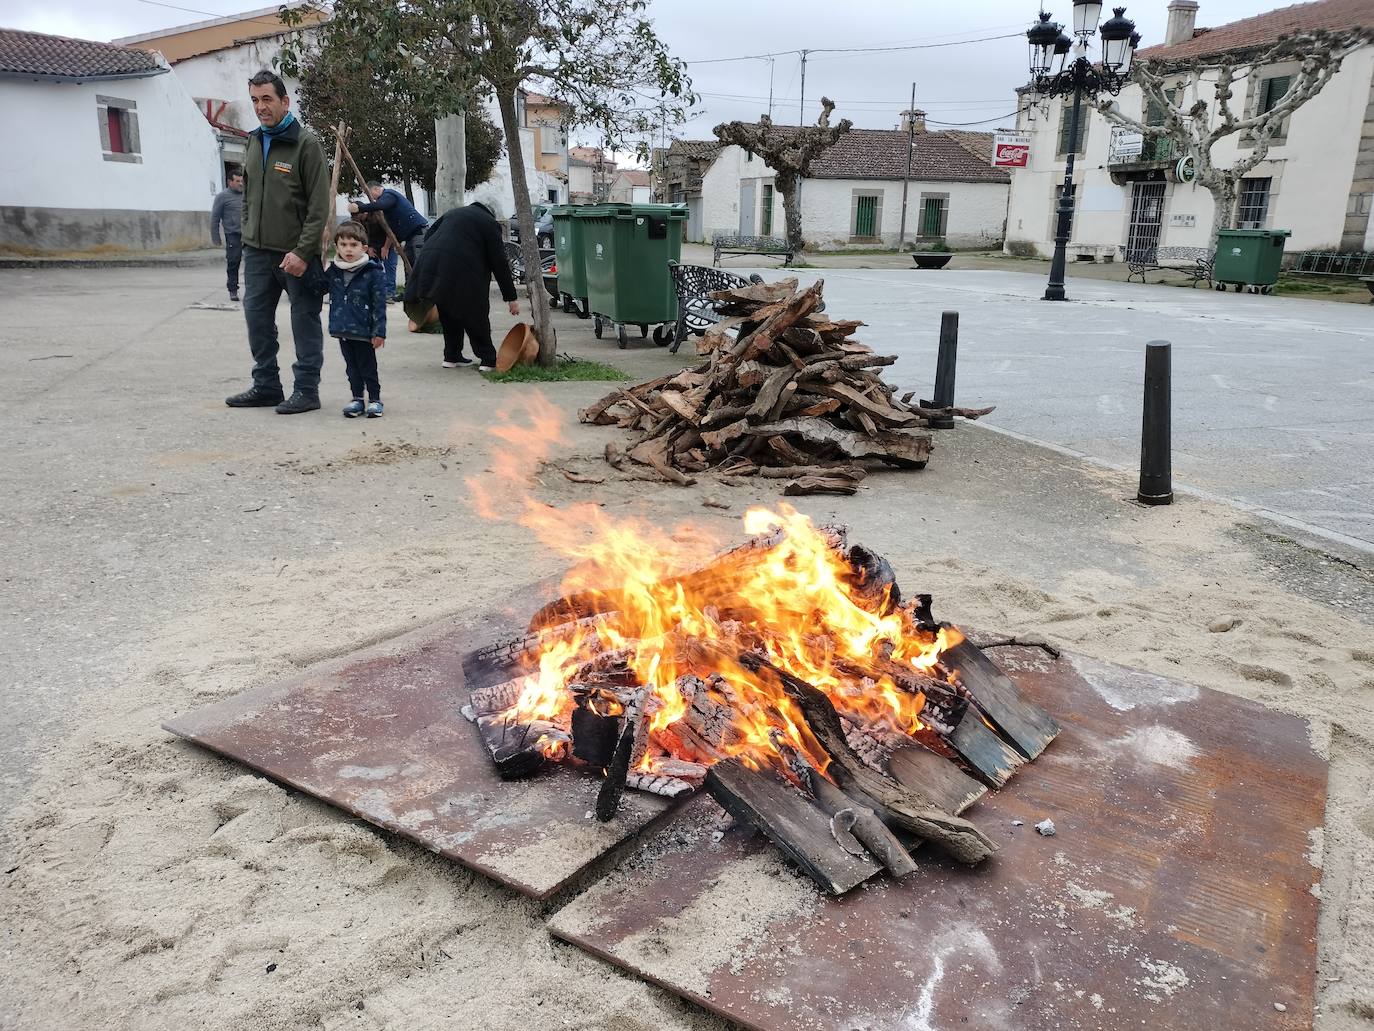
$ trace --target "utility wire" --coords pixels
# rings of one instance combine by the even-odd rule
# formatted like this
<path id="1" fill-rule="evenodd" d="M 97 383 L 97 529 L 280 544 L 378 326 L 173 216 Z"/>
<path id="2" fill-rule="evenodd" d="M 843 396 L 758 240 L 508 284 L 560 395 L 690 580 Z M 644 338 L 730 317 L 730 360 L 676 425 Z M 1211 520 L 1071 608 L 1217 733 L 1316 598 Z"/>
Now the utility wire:
<path id="1" fill-rule="evenodd" d="M 1017 32 L 963 40 L 944 42 L 878 47 L 822 48 L 797 49 L 727 58 L 717 58 L 683 62 L 689 66 L 749 60 L 754 60 L 793 55 L 827 53 L 875 53 L 920 50 L 951 47 L 1004 39 L 1016 38 L 1025 35 L 1021 32 Z"/>
<path id="2" fill-rule="evenodd" d="M 138 0 L 138 2 L 158 7 L 203 15 L 217 19 L 236 20 L 234 14 L 229 14 L 205 11 L 163 2 L 159 0 Z M 247 18 L 238 20 L 272 25 L 283 32 L 291 32 L 291 27 L 284 24 L 278 19 Z"/>

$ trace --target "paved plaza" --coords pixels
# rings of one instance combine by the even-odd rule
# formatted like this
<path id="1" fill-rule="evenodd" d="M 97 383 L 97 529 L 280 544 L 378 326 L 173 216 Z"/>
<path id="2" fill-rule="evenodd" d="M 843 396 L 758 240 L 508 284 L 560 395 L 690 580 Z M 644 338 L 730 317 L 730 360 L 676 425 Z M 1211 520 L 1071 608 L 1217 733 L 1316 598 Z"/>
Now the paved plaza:
<path id="1" fill-rule="evenodd" d="M 862 318 L 868 325 L 860 337 L 881 352 L 900 356 L 890 378 L 927 398 L 932 390 L 941 310 L 960 312 L 957 402 L 967 406 L 997 405 L 986 424 L 1120 467 L 1138 466 L 1145 342 L 1163 339 L 1173 343 L 1173 465 L 1175 482 L 1374 549 L 1374 311 L 1364 305 L 1069 278 L 1070 303 L 1043 303 L 1044 277 L 1017 272 L 828 269 L 798 271 L 805 283 L 823 275 L 828 309 L 837 318 Z"/>

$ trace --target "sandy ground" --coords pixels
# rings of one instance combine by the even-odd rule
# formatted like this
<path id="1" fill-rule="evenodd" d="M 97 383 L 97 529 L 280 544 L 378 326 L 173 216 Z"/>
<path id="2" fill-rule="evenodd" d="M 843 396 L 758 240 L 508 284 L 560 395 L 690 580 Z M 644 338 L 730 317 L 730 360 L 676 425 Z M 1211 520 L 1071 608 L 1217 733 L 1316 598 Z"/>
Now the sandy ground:
<path id="1" fill-rule="evenodd" d="M 190 273 L 144 298 L 145 331 L 103 343 L 72 373 L 6 364 L 9 374 L 51 377 L 35 386 L 45 404 L 25 412 L 46 427 L 18 439 L 2 485 L 6 518 L 31 528 L 6 577 L 25 600 L 5 608 L 10 700 L 34 683 L 61 702 L 10 755 L 13 795 L 2 862 L 0 1027 L 303 1028 L 475 1027 L 720 1028 L 721 1021 L 549 938 L 545 908 L 322 805 L 169 738 L 162 719 L 441 618 L 472 627 L 516 589 L 561 571 L 566 561 L 513 522 L 483 522 L 471 512 L 466 478 L 491 468 L 482 426 L 528 389 L 482 384 L 473 373 L 439 376 L 435 342 L 393 340 L 382 360 L 388 419 L 345 424 L 332 409 L 296 420 L 224 410 L 218 399 L 245 371 L 241 329 L 218 312 L 181 310 L 208 291 L 207 276 Z M 801 500 L 816 520 L 836 520 L 892 561 L 906 590 L 933 590 L 939 616 L 993 630 L 1036 633 L 1082 653 L 1259 699 L 1313 720 L 1312 739 L 1333 764 L 1324 835 L 1313 855 L 1322 864 L 1318 1028 L 1345 1031 L 1374 1023 L 1374 642 L 1374 585 L 1367 556 L 1314 550 L 1221 506 L 1185 499 L 1169 510 L 1136 508 L 1122 478 L 982 429 L 944 433 L 926 472 L 878 476 L 855 498 Z M 556 507 L 583 500 L 722 543 L 737 539 L 744 507 L 776 495 L 708 482 L 685 489 L 609 479 L 602 485 L 574 484 L 547 468 L 530 489 Z M 177 384 L 137 426 L 112 423 L 102 392 L 109 381 Z M 661 351 L 610 352 L 566 320 L 560 343 L 646 375 L 670 363 Z M 603 472 L 595 456 L 614 431 L 566 425 L 558 459 Z M 564 384 L 542 391 L 565 414 L 601 393 L 597 384 Z M 40 327 L 5 364 L 46 353 Z M 708 493 L 731 505 L 727 512 L 700 506 Z"/>

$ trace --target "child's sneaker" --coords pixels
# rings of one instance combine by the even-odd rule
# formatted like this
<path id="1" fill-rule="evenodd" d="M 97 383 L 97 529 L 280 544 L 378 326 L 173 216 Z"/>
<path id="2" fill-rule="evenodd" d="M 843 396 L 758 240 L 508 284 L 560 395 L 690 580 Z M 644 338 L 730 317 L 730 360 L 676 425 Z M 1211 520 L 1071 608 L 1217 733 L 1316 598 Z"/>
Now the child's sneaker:
<path id="1" fill-rule="evenodd" d="M 379 400 L 375 400 L 366 405 L 366 417 L 370 419 L 373 418 L 379 418 L 383 416 L 384 408 L 383 403 Z"/>
<path id="2" fill-rule="evenodd" d="M 443 368 L 462 368 L 471 367 L 475 362 L 471 359 L 461 356 L 453 361 L 444 360 L 441 364 Z"/>
<path id="3" fill-rule="evenodd" d="M 479 373 L 490 373 L 495 371 L 495 367 L 491 365 L 480 365 L 478 368 Z"/>
<path id="4" fill-rule="evenodd" d="M 355 398 L 341 411 L 345 418 L 355 418 L 364 415 L 364 400 Z"/>

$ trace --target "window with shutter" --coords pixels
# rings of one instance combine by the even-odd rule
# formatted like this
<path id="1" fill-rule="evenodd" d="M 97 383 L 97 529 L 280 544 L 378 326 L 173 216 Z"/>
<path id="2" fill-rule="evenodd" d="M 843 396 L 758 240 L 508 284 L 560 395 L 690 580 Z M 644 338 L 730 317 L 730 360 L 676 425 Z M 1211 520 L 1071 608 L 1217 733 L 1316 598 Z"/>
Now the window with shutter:
<path id="1" fill-rule="evenodd" d="M 1070 151 L 1070 130 L 1072 119 L 1072 103 L 1067 101 L 1060 104 L 1060 119 L 1058 139 L 1057 157 L 1065 157 Z M 1085 104 L 1080 112 L 1077 137 L 1072 151 L 1077 155 L 1083 155 L 1085 151 L 1085 139 L 1089 117 L 1089 107 Z"/>
<path id="2" fill-rule="evenodd" d="M 880 236 L 881 229 L 882 204 L 880 191 L 855 191 L 852 195 L 851 220 L 851 238 L 874 239 Z"/>
<path id="3" fill-rule="evenodd" d="M 97 118 L 101 150 L 105 160 L 129 163 L 141 163 L 141 143 L 135 101 L 97 95 Z"/>
<path id="4" fill-rule="evenodd" d="M 944 237 L 946 232 L 948 209 L 948 196 L 922 194 L 918 227 L 919 236 L 923 238 L 936 239 Z"/>

